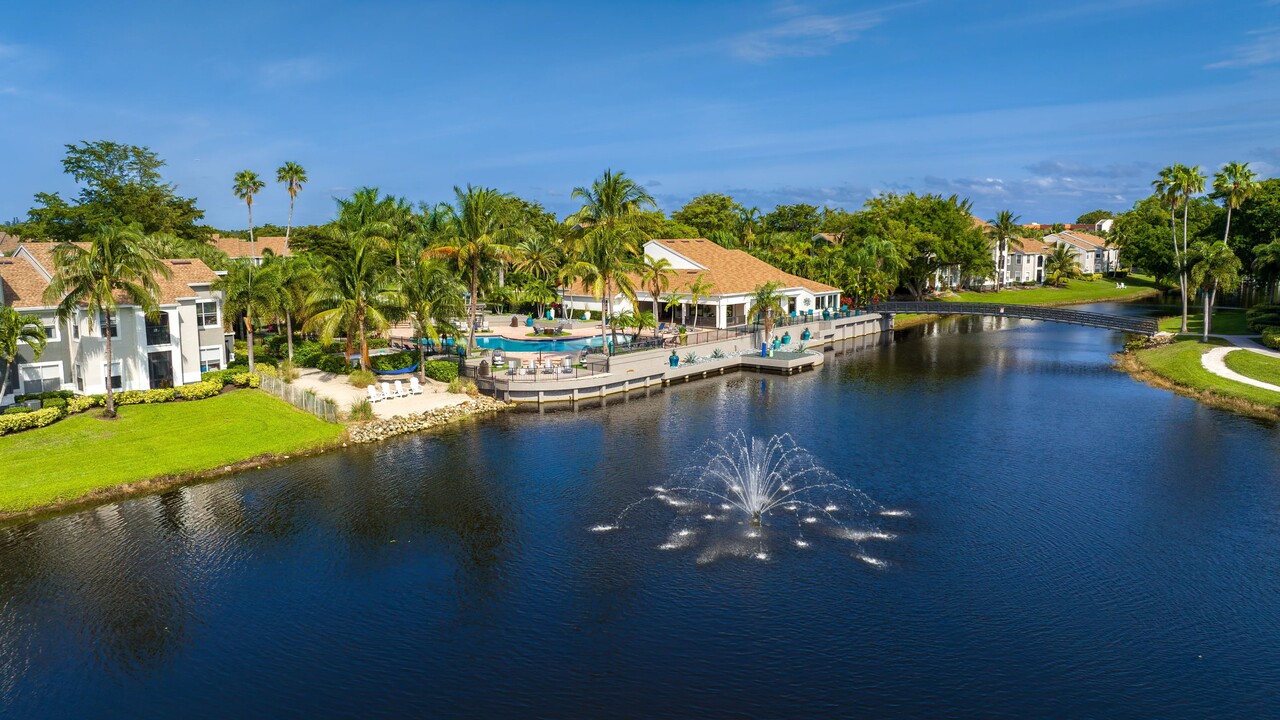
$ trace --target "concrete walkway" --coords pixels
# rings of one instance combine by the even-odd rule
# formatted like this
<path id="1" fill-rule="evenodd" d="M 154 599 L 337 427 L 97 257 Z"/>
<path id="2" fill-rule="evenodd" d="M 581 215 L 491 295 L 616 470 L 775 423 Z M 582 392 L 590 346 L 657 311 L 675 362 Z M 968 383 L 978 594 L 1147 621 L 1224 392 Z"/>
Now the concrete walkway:
<path id="1" fill-rule="evenodd" d="M 1280 386 L 1250 378 L 1228 368 L 1225 362 L 1226 355 L 1232 352 L 1241 351 L 1252 352 L 1274 358 L 1280 359 L 1280 353 L 1265 347 L 1248 336 L 1218 336 L 1232 343 L 1233 347 L 1220 347 L 1214 348 L 1203 354 L 1201 359 L 1202 365 L 1209 372 L 1220 377 L 1255 387 L 1275 392 L 1280 393 Z"/>

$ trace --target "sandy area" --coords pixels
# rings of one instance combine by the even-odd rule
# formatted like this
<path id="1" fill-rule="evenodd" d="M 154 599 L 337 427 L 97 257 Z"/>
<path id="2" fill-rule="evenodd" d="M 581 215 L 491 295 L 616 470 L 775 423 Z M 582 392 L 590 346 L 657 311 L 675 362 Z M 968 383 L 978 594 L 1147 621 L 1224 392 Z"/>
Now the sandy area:
<path id="1" fill-rule="evenodd" d="M 430 379 L 422 386 L 423 394 L 383 400 L 372 404 L 375 416 L 382 419 L 398 416 L 421 413 L 442 407 L 460 404 L 469 399 L 466 394 L 451 394 L 447 392 L 447 385 Z M 317 395 L 333 399 L 338 403 L 340 411 L 345 413 L 354 401 L 368 398 L 367 390 L 352 386 L 346 376 L 329 374 L 315 369 L 303 368 L 293 384 L 298 387 L 313 389 Z M 409 375 L 397 376 L 378 376 L 379 382 L 385 381 L 394 387 L 394 380 L 399 379 L 407 391 Z"/>

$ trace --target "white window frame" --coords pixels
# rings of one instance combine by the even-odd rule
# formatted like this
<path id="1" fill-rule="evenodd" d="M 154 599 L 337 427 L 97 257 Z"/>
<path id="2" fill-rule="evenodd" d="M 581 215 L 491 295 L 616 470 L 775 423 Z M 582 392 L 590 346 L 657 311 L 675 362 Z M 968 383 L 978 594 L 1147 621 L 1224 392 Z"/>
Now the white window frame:
<path id="1" fill-rule="evenodd" d="M 105 361 L 101 363 L 101 369 L 103 374 L 102 378 L 104 382 L 104 389 L 110 385 L 112 375 L 110 373 L 106 362 Z M 119 365 L 121 371 L 120 373 L 121 381 L 119 389 L 123 390 L 125 382 L 125 377 L 123 371 L 123 364 L 122 360 L 117 359 L 112 361 L 112 365 Z"/>
<path id="2" fill-rule="evenodd" d="M 107 314 L 101 311 L 97 311 L 94 326 L 103 338 L 107 337 L 109 333 L 105 331 L 109 329 L 110 325 L 104 326 Z M 116 338 L 120 338 L 120 316 L 118 311 L 111 315 L 116 332 L 110 336 Z"/>
<path id="3" fill-rule="evenodd" d="M 73 383 L 75 386 L 77 392 L 85 393 L 85 379 L 82 364 L 76 363 L 73 368 Z"/>
<path id="4" fill-rule="evenodd" d="M 60 331 L 60 324 L 56 316 L 52 319 L 41 317 L 39 318 L 41 326 L 46 330 L 46 342 L 58 342 L 61 340 Z M 44 324 L 51 321 L 54 332 L 50 335 L 48 326 Z M 19 343 L 23 345 L 29 345 L 24 339 L 19 339 Z"/>
<path id="5" fill-rule="evenodd" d="M 206 369 L 205 364 L 205 351 L 214 351 L 218 353 L 218 361 L 219 365 L 217 370 L 225 369 L 227 365 L 224 346 L 220 345 L 212 346 L 200 346 L 198 361 L 201 373 L 208 372 L 214 370 L 213 368 Z"/>
<path id="6" fill-rule="evenodd" d="M 62 361 L 47 361 L 49 362 L 25 363 L 18 364 L 18 376 L 19 382 L 22 392 L 17 394 L 29 394 L 24 375 L 24 371 L 30 369 L 42 369 L 48 367 L 56 367 L 58 370 L 58 387 L 54 390 L 61 390 L 64 376 Z M 42 390 L 42 392 L 47 392 L 47 390 Z M 43 373 L 41 375 L 43 381 Z"/>
<path id="7" fill-rule="evenodd" d="M 195 304 L 197 327 L 201 329 L 213 327 L 221 329 L 223 327 L 221 313 L 221 304 L 215 299 L 198 299 Z M 201 321 L 202 317 L 201 305 L 208 303 L 214 304 L 214 324 L 206 325 Z"/>

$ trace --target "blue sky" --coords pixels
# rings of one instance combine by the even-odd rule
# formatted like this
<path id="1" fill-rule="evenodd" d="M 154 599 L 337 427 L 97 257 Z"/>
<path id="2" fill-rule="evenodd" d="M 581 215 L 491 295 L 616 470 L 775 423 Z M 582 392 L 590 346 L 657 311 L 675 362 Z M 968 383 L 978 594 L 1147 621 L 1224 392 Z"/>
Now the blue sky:
<path id="1" fill-rule="evenodd" d="M 65 0 L 57 3 L 6 3 L 0 15 L 0 218 L 24 216 L 36 191 L 74 189 L 60 171 L 63 143 L 96 138 L 148 145 L 168 161 L 167 177 L 199 202 L 214 226 L 244 227 L 243 206 L 229 192 L 235 171 L 252 168 L 269 180 L 285 159 L 302 163 L 312 179 L 298 202 L 297 222 L 322 222 L 333 215 L 332 197 L 369 184 L 417 202 L 449 199 L 453 184 L 485 184 L 537 200 L 561 214 L 573 209 L 568 192 L 611 166 L 642 180 L 669 212 L 699 192 L 725 192 L 763 209 L 791 201 L 858 207 L 867 196 L 883 190 L 955 193 L 971 197 L 980 217 L 1011 208 L 1029 222 L 1069 221 L 1093 207 L 1125 208 L 1144 195 L 1155 170 L 1174 161 L 1214 168 L 1229 160 L 1249 160 L 1263 175 L 1280 175 L 1280 1 L 1076 0 L 1069 2 L 778 2 L 512 3 L 323 2 L 109 3 Z M 283 189 L 271 182 L 255 204 L 255 220 L 283 223 L 287 202 Z"/>

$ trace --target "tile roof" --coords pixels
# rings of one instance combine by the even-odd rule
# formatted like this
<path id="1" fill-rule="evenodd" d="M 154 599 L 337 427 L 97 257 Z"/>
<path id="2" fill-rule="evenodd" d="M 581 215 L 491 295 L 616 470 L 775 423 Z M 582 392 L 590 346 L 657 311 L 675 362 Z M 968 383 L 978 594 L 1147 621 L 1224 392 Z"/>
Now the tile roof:
<path id="1" fill-rule="evenodd" d="M 11 256 L 18 248 L 18 244 L 24 241 L 21 238 L 0 230 L 0 256 Z"/>
<path id="2" fill-rule="evenodd" d="M 0 298 L 4 304 L 16 308 L 26 308 L 47 307 L 48 305 L 43 299 L 43 294 L 49 283 L 36 267 L 27 260 L 20 258 L 0 258 Z"/>
<path id="3" fill-rule="evenodd" d="M 1022 245 L 1021 249 L 1014 245 L 1010 245 L 1010 252 L 1017 254 L 1031 255 L 1042 254 L 1048 254 L 1051 252 L 1047 244 L 1041 240 L 1036 238 L 1020 238 Z"/>
<path id="4" fill-rule="evenodd" d="M 707 270 L 676 269 L 670 277 L 669 286 L 670 291 L 678 291 L 693 281 L 700 275 L 713 286 L 712 295 L 731 295 L 749 293 L 767 282 L 778 282 L 782 289 L 803 288 L 815 293 L 838 293 L 840 289 L 787 273 L 741 250 L 730 250 L 704 238 L 688 239 L 656 239 L 649 242 L 660 244 Z M 584 285 L 576 283 L 568 288 L 570 294 L 582 295 L 588 294 Z M 644 290 L 634 275 L 632 279 L 638 290 Z"/>
<path id="5" fill-rule="evenodd" d="M 170 268 L 171 278 L 157 277 L 160 292 L 156 302 L 160 304 L 173 304 L 180 298 L 194 297 L 196 293 L 191 286 L 212 283 L 219 277 L 200 259 L 165 259 L 161 260 Z M 50 242 L 23 243 L 22 249 L 44 269 L 51 278 L 56 269 L 53 257 L 53 250 L 57 243 Z M 80 247 L 88 249 L 89 243 L 75 243 Z M 117 296 L 117 301 L 123 303 L 128 301 L 122 296 Z M 38 275 L 38 271 L 27 262 L 22 261 Z"/>
<path id="6" fill-rule="evenodd" d="M 233 258 L 249 258 L 251 247 L 250 241 L 232 237 L 223 237 L 216 234 L 212 236 L 213 246 Z M 264 237 L 256 237 L 252 249 L 256 253 L 256 257 L 262 257 L 267 250 L 277 256 L 292 255 L 291 249 L 287 253 L 285 246 L 287 239 L 283 236 L 268 236 Z"/>
<path id="7" fill-rule="evenodd" d="M 48 276 L 52 276 L 56 269 L 54 258 L 54 250 L 61 243 L 42 241 L 24 242 L 19 249 L 30 255 L 40 266 Z M 86 250 L 90 247 L 90 243 L 82 242 L 74 244 Z"/>
<path id="8" fill-rule="evenodd" d="M 1093 235 L 1073 230 L 1057 233 L 1061 236 L 1078 240 L 1098 248 L 1105 248 L 1108 242 L 1106 239 Z"/>

